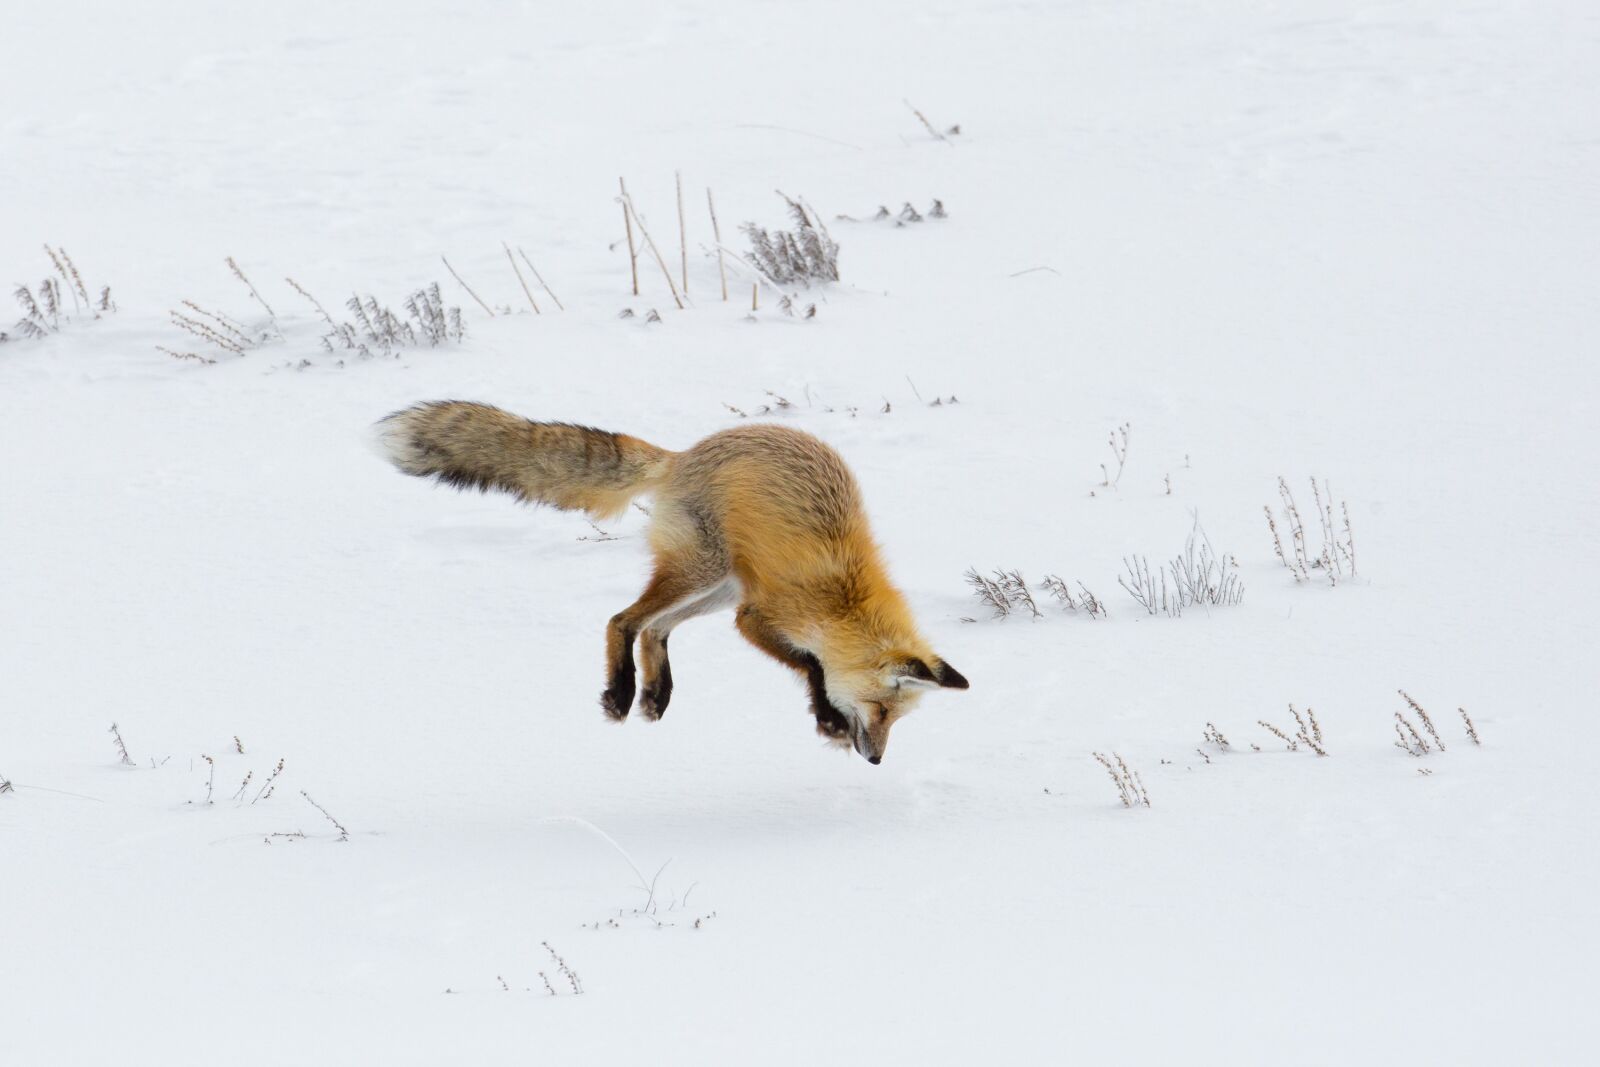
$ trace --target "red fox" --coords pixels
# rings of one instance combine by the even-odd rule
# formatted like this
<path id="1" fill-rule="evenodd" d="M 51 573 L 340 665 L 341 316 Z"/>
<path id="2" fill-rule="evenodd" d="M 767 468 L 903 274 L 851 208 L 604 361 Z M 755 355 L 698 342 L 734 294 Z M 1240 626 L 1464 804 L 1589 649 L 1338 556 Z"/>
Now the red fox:
<path id="1" fill-rule="evenodd" d="M 667 644 L 673 628 L 690 618 L 734 606 L 736 627 L 751 644 L 804 677 L 819 734 L 841 747 L 851 747 L 875 766 L 882 761 L 891 728 L 928 688 L 968 689 L 968 680 L 935 653 L 918 631 L 902 593 L 891 583 L 869 530 L 857 483 L 839 455 L 821 440 L 796 429 L 760 423 L 714 433 L 684 452 L 670 452 L 633 437 L 570 424 L 531 421 L 485 404 L 441 400 L 392 413 L 377 424 L 380 445 L 400 471 L 462 488 L 503 490 L 524 501 L 583 511 L 596 519 L 615 518 L 639 495 L 654 496 L 649 534 L 654 573 L 637 601 L 611 618 L 606 631 L 607 683 L 599 703 L 618 722 L 627 716 L 635 697 L 635 640 L 643 675 L 639 701 L 642 714 L 655 721 L 663 715 L 673 691 Z"/>

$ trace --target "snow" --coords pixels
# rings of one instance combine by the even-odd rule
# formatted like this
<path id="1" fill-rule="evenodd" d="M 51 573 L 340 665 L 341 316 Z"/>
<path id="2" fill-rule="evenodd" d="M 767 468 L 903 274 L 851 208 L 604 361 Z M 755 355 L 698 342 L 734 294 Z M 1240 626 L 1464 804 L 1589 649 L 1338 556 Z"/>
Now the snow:
<path id="1" fill-rule="evenodd" d="M 1584 3 L 1466 7 L 1441 0 L 1062 4 L 424 4 L 30 5 L 9 13 L 0 144 L 0 265 L 8 282 L 36 282 L 59 244 L 121 310 L 0 351 L 0 771 L 16 788 L 0 795 L 0 1046 L 11 1063 L 868 1062 L 1582 1062 L 1595 1038 L 1586 981 L 1595 953 L 1594 602 L 1597 221 L 1595 107 L 1600 15 Z M 801 684 L 740 640 L 726 614 L 688 623 L 673 636 L 674 701 L 662 723 L 608 724 L 598 710 L 603 622 L 635 597 L 648 565 L 638 512 L 597 535 L 581 518 L 401 478 L 366 448 L 370 423 L 407 403 L 448 396 L 628 432 L 673 449 L 749 417 L 781 418 L 831 441 L 858 472 L 879 540 L 932 641 L 973 687 L 926 697 L 875 768 L 815 737 Z M 787 225 L 775 188 L 818 206 L 841 244 L 842 283 L 800 293 L 815 319 L 748 311 L 748 276 L 722 304 L 703 201 L 710 185 L 728 246 L 740 221 Z M 335 311 L 354 290 L 392 306 L 433 280 L 467 319 L 466 343 L 365 361 L 322 350 L 320 320 L 285 275 Z M 1314 474 L 1350 504 L 1360 579 L 1297 586 L 1274 557 L 1262 513 L 1282 474 L 1305 500 Z M 1150 619 L 1116 585 L 1124 556 L 1177 554 L 1196 517 L 1246 585 L 1241 605 Z M 1083 580 L 1112 616 L 987 619 L 961 580 L 969 566 Z M 277 313 L 282 340 L 204 366 L 155 350 L 206 350 L 166 320 L 182 299 L 267 327 L 223 257 L 234 256 Z M 647 253 L 632 297 L 615 180 L 622 175 L 670 264 L 677 258 L 674 170 L 684 174 L 692 308 L 679 313 Z M 1449 750 L 1414 759 L 1392 745 L 1401 688 L 1428 708 Z M 500 243 L 524 247 L 567 309 L 529 315 Z M 1291 727 L 1287 704 L 1316 708 L 1330 756 L 1285 751 L 1256 721 Z M 1094 752 L 1119 752 L 1145 781 L 1152 807 L 1123 809 Z M 951 217 L 907 226 L 830 220 L 937 198 Z M 1114 492 L 1099 485 L 1110 430 L 1131 423 L 1128 468 Z M 442 253 L 491 304 L 518 310 L 489 319 L 446 274 Z M 961 134 L 935 141 L 903 101 Z M 1234 744 L 1197 753 L 1208 721 Z M 542 942 L 582 977 L 575 996 Z M 276 790 L 250 803 L 281 757 Z M 136 765 L 118 765 L 114 721 Z"/>

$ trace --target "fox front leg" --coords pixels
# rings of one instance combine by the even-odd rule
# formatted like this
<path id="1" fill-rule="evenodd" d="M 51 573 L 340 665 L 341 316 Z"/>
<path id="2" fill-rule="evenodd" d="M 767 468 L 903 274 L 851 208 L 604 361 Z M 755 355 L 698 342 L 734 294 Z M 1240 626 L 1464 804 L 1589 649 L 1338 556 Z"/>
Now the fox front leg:
<path id="1" fill-rule="evenodd" d="M 848 743 L 851 737 L 851 726 L 845 714 L 833 706 L 827 696 L 824 671 L 820 661 L 809 652 L 796 648 L 771 626 L 756 607 L 746 604 L 736 613 L 736 625 L 743 636 L 759 649 L 790 668 L 801 673 L 807 682 L 812 712 L 816 720 L 818 732 L 832 741 Z"/>
<path id="2" fill-rule="evenodd" d="M 818 732 L 830 740 L 847 744 L 851 738 L 851 726 L 845 715 L 834 706 L 827 696 L 824 671 L 819 660 L 809 653 L 801 652 L 798 656 L 806 675 L 812 712 L 816 720 Z"/>

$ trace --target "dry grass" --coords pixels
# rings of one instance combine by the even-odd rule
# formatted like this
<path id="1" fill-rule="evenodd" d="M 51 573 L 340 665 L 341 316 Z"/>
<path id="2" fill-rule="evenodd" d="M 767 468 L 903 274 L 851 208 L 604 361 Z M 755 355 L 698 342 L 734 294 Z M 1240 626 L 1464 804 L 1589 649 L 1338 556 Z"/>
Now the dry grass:
<path id="1" fill-rule="evenodd" d="M 1108 438 L 1108 445 L 1112 452 L 1116 467 L 1114 474 L 1106 464 L 1101 464 L 1102 476 L 1101 488 L 1110 489 L 1117 488 L 1125 468 L 1128 455 L 1131 430 L 1131 423 L 1125 422 L 1112 430 Z"/>
<path id="2" fill-rule="evenodd" d="M 478 295 L 464 280 L 444 256 L 440 257 L 449 272 L 455 279 L 490 317 L 495 317 L 495 313 L 491 307 L 481 299 Z"/>
<path id="3" fill-rule="evenodd" d="M 45 244 L 44 248 L 53 270 L 32 287 L 24 283 L 17 284 L 12 293 L 23 313 L 11 331 L 0 331 L 0 343 L 26 339 L 37 339 L 59 332 L 64 326 L 77 321 L 98 319 L 117 310 L 109 286 L 102 286 L 98 299 L 92 298 L 77 266 L 65 249 Z"/>
<path id="4" fill-rule="evenodd" d="M 116 723 L 110 725 L 109 732 L 113 737 L 116 750 L 119 756 L 119 762 L 124 766 L 135 766 Z"/>
<path id="5" fill-rule="evenodd" d="M 790 231 L 769 231 L 749 221 L 740 227 L 750 241 L 752 263 L 760 273 L 775 285 L 808 284 L 815 282 L 836 282 L 840 280 L 838 264 L 839 247 L 816 212 L 802 202 L 789 198 L 779 190 L 778 195 L 787 203 L 795 228 Z"/>
<path id="6" fill-rule="evenodd" d="M 191 361 L 206 365 L 213 365 L 217 363 L 216 359 L 198 354 L 192 351 L 180 351 L 171 349 L 161 345 L 155 345 L 156 349 L 179 361 Z"/>
<path id="7" fill-rule="evenodd" d="M 1216 746 L 1220 749 L 1226 751 L 1231 750 L 1232 746 L 1228 740 L 1214 724 L 1208 721 L 1203 736 L 1205 742 Z"/>
<path id="8" fill-rule="evenodd" d="M 636 226 L 656 261 L 666 281 L 678 309 L 683 310 L 686 306 L 663 256 L 650 235 L 644 221 L 638 212 L 624 185 L 620 199 L 625 211 L 625 217 L 631 219 L 629 230 L 630 258 L 634 272 L 634 294 L 638 295 L 636 266 L 637 254 L 632 241 L 632 227 Z"/>
<path id="9" fill-rule="evenodd" d="M 1042 618 L 1044 614 L 1031 588 L 1019 570 L 995 570 L 992 577 L 987 577 L 970 567 L 964 576 L 975 597 L 988 609 L 994 618 L 1006 618 L 1015 612 L 1024 613 L 1031 619 Z M 1043 582 L 1044 589 L 1068 611 L 1087 614 L 1091 618 L 1105 618 L 1108 613 L 1103 603 L 1080 582 L 1078 596 L 1073 595 L 1065 580 L 1050 574 Z"/>
<path id="10" fill-rule="evenodd" d="M 1150 807 L 1151 803 L 1147 793 L 1137 772 L 1130 769 L 1121 756 L 1113 751 L 1109 757 L 1099 752 L 1093 752 L 1093 756 L 1107 771 L 1117 788 L 1119 796 L 1124 807 Z"/>
<path id="11" fill-rule="evenodd" d="M 910 101 L 903 98 L 903 102 L 913 113 L 927 132 L 935 139 L 953 147 L 948 137 L 961 134 L 959 124 L 948 127 L 945 132 L 941 132 L 924 116 L 923 112 L 916 108 Z"/>
<path id="12" fill-rule="evenodd" d="M 1432 749 L 1408 719 L 1398 711 L 1393 714 L 1396 721 L 1395 727 L 1398 739 L 1394 744 L 1410 755 L 1418 757 L 1428 754 Z"/>
<path id="13" fill-rule="evenodd" d="M 301 796 L 315 808 L 334 826 L 339 833 L 339 842 L 349 841 L 349 834 L 345 827 L 324 807 L 310 796 L 308 792 L 301 790 Z"/>
<path id="14" fill-rule="evenodd" d="M 267 313 L 269 319 L 276 323 L 276 314 L 270 306 L 260 294 L 232 257 L 228 256 L 225 261 L 231 272 L 246 286 L 251 296 Z"/>
<path id="15" fill-rule="evenodd" d="M 1333 494 L 1326 478 L 1319 484 L 1314 476 L 1310 481 L 1321 544 L 1313 551 L 1298 506 L 1286 480 L 1280 476 L 1278 483 L 1281 509 L 1289 539 L 1289 546 L 1286 550 L 1270 505 L 1264 507 L 1277 558 L 1290 571 L 1297 583 L 1310 582 L 1319 574 L 1335 586 L 1341 581 L 1357 575 L 1355 547 L 1347 502 L 1339 501 L 1340 519 L 1335 518 Z"/>
<path id="16" fill-rule="evenodd" d="M 567 980 L 573 995 L 581 995 L 584 991 L 579 976 L 553 948 L 548 942 L 541 942 L 562 976 Z M 555 991 L 550 989 L 549 983 L 546 978 L 546 987 L 553 996 Z M 539 976 L 544 977 L 543 971 Z"/>
<path id="17" fill-rule="evenodd" d="M 280 758 L 274 769 L 263 783 L 255 796 L 251 801 L 252 805 L 262 800 L 270 798 L 275 790 L 277 780 L 284 770 L 285 760 Z"/>
<path id="18" fill-rule="evenodd" d="M 1296 751 L 1298 746 L 1297 741 L 1291 738 L 1275 725 L 1265 720 L 1258 720 L 1258 724 L 1279 739 L 1284 742 L 1289 751 Z"/>
<path id="19" fill-rule="evenodd" d="M 1184 552 L 1154 572 L 1145 556 L 1124 557 L 1125 576 L 1119 576 L 1119 584 L 1152 616 L 1181 617 L 1185 609 L 1196 606 L 1237 606 L 1242 600 L 1244 588 L 1239 576 L 1237 561 L 1228 553 L 1216 556 L 1197 519 L 1187 539 Z"/>
<path id="20" fill-rule="evenodd" d="M 1397 739 L 1393 744 L 1409 755 L 1419 757 L 1429 754 L 1436 749 L 1441 753 L 1447 751 L 1447 747 L 1425 708 L 1404 690 L 1396 690 L 1422 725 L 1421 731 L 1403 712 L 1395 711 L 1394 716 Z M 1474 723 L 1464 707 L 1457 707 L 1466 735 L 1476 747 L 1482 744 Z"/>
<path id="21" fill-rule="evenodd" d="M 1442 752 L 1446 751 L 1446 747 L 1426 710 L 1403 690 L 1396 690 L 1416 714 L 1422 723 L 1427 733 L 1432 739 L 1435 746 Z"/>
<path id="22" fill-rule="evenodd" d="M 378 302 L 371 294 L 363 300 L 357 293 L 344 303 L 354 320 L 336 323 L 321 339 L 325 349 L 331 353 L 341 348 L 363 359 L 378 355 L 393 356 L 400 350 L 416 347 L 433 347 L 460 342 L 466 337 L 461 307 L 444 305 L 439 285 L 435 282 L 410 294 L 403 303 L 404 317 Z"/>
<path id="23" fill-rule="evenodd" d="M 1326 757 L 1328 752 L 1325 746 L 1322 732 L 1313 710 L 1308 708 L 1303 716 L 1292 703 L 1287 706 L 1296 725 L 1293 736 L 1269 721 L 1257 720 L 1259 725 L 1283 743 L 1288 751 L 1297 751 L 1303 746 L 1313 752 L 1319 757 Z M 1228 743 L 1211 723 L 1207 723 L 1206 740 L 1227 748 Z M 1252 744 L 1252 749 L 1260 752 L 1260 747 Z"/>
<path id="24" fill-rule="evenodd" d="M 896 228 L 903 228 L 909 224 L 920 223 L 929 219 L 940 220 L 948 218 L 949 214 L 941 199 L 934 198 L 925 212 L 921 212 L 909 201 L 904 202 L 901 210 L 897 213 L 893 212 L 885 205 L 880 205 L 875 213 L 864 219 L 845 214 L 839 214 L 834 217 L 836 221 L 855 223 L 869 222 L 891 224 Z"/>
<path id="25" fill-rule="evenodd" d="M 192 301 L 184 300 L 182 304 L 186 310 L 169 309 L 170 320 L 173 325 L 204 342 L 232 355 L 242 356 L 247 351 L 258 347 L 270 338 L 270 334 L 249 334 L 243 325 L 223 313 L 208 310 Z M 201 362 L 215 362 L 215 360 L 200 356 Z M 174 354 L 171 350 L 156 346 L 169 354 Z M 187 353 L 176 358 L 188 358 Z"/>
<path id="26" fill-rule="evenodd" d="M 1042 583 L 1048 592 L 1067 610 L 1074 613 L 1084 612 L 1092 619 L 1100 619 L 1108 617 L 1109 612 L 1103 602 L 1089 590 L 1081 581 L 1077 583 L 1078 593 L 1075 597 L 1066 581 L 1057 575 L 1046 575 Z"/>

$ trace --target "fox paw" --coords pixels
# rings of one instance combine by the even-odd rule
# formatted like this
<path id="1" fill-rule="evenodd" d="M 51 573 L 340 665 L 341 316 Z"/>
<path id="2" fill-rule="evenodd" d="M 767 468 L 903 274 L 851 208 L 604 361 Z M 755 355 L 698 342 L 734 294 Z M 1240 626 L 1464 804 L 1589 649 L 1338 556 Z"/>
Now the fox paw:
<path id="1" fill-rule="evenodd" d="M 662 716 L 670 699 L 670 690 L 659 692 L 647 687 L 639 696 L 639 709 L 646 718 L 652 721 L 658 721 Z"/>
<path id="2" fill-rule="evenodd" d="M 647 679 L 639 698 L 641 712 L 649 719 L 653 721 L 659 720 L 665 712 L 672 694 L 673 684 L 670 666 L 664 659 L 652 678 Z"/>
<path id="3" fill-rule="evenodd" d="M 626 719 L 633 701 L 634 691 L 632 684 L 615 684 L 602 693 L 600 699 L 601 708 L 609 718 L 619 722 Z"/>
<path id="4" fill-rule="evenodd" d="M 836 712 L 826 716 L 818 715 L 816 721 L 816 728 L 819 736 L 833 744 L 849 747 L 851 743 L 851 732 L 848 722 Z"/>

